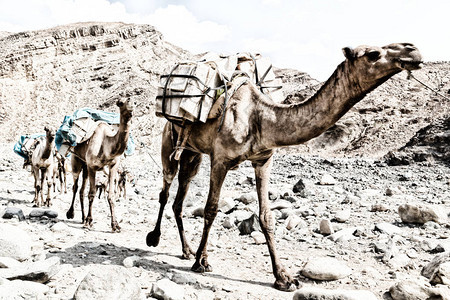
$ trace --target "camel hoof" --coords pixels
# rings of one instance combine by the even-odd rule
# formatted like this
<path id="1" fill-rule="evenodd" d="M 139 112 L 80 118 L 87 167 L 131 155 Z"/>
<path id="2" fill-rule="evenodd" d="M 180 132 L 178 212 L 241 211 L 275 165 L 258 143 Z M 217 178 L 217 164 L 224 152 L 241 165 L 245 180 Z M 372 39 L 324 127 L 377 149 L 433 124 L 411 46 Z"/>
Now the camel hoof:
<path id="1" fill-rule="evenodd" d="M 113 222 L 115 223 L 111 224 L 112 228 L 112 231 L 115 232 L 120 232 L 121 228 L 118 224 L 117 222 Z"/>
<path id="2" fill-rule="evenodd" d="M 300 282 L 296 279 L 291 280 L 286 282 L 284 281 L 275 281 L 274 286 L 277 289 L 281 291 L 290 292 L 294 291 L 300 288 L 301 287 Z"/>
<path id="3" fill-rule="evenodd" d="M 183 253 L 181 258 L 184 259 L 189 260 L 193 257 L 195 257 L 195 252 L 193 251 L 192 250 L 188 245 L 187 247 L 183 249 Z"/>
<path id="4" fill-rule="evenodd" d="M 74 212 L 71 210 L 70 210 L 66 212 L 66 215 L 67 219 L 73 219 L 74 217 Z"/>
<path id="5" fill-rule="evenodd" d="M 153 232 L 149 232 L 146 238 L 146 242 L 149 247 L 154 247 L 158 246 L 160 239 L 160 237 L 161 233 L 159 232 L 151 231 Z"/>
<path id="6" fill-rule="evenodd" d="M 212 267 L 209 265 L 204 266 L 196 262 L 195 262 L 193 266 L 191 268 L 192 271 L 199 273 L 212 272 Z"/>
<path id="7" fill-rule="evenodd" d="M 191 270 L 197 273 L 204 273 L 206 271 L 204 266 L 203 266 L 200 264 L 196 262 L 195 262 L 193 266 L 192 265 Z"/>

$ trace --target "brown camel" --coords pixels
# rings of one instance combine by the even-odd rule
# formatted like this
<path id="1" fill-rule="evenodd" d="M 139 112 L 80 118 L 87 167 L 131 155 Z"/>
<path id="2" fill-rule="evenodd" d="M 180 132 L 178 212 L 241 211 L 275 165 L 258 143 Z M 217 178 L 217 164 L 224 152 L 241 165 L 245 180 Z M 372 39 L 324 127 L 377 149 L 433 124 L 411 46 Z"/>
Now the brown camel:
<path id="1" fill-rule="evenodd" d="M 51 194 L 51 190 L 53 178 L 53 169 L 54 159 L 53 154 L 55 134 L 55 130 L 45 127 L 46 137 L 39 140 L 32 154 L 31 159 L 32 171 L 34 176 L 35 182 L 34 186 L 35 188 L 35 192 L 34 201 L 36 206 L 39 207 L 42 205 L 50 206 Z M 46 200 L 44 203 L 43 194 L 43 190 L 44 182 L 46 182 L 48 187 Z"/>
<path id="2" fill-rule="evenodd" d="M 60 194 L 65 193 L 67 193 L 67 184 L 66 179 L 67 175 L 66 166 L 66 158 L 62 155 L 55 149 L 54 150 L 54 157 L 53 178 L 53 191 L 56 192 L 56 185 L 59 180 L 60 187 L 59 185 L 59 188 Z"/>
<path id="3" fill-rule="evenodd" d="M 198 272 L 212 271 L 207 259 L 207 242 L 209 232 L 218 211 L 218 204 L 221 188 L 228 171 L 245 160 L 250 160 L 255 170 L 256 185 L 259 202 L 259 221 L 267 243 L 275 279 L 275 288 L 288 291 L 296 288 L 298 281 L 291 276 L 282 265 L 274 244 L 274 225 L 268 202 L 268 185 L 274 149 L 285 146 L 301 144 L 319 135 L 329 128 L 351 108 L 367 94 L 395 74 L 403 70 L 412 70 L 420 68 L 421 56 L 416 47 L 407 42 L 380 47 L 361 46 L 354 49 L 348 48 L 343 49 L 346 58 L 316 94 L 303 103 L 293 104 L 277 104 L 264 95 L 253 84 L 248 83 L 239 88 L 228 102 L 222 126 L 219 131 L 220 119 L 212 119 L 204 123 L 196 123 L 192 125 L 186 148 L 178 161 L 171 158 L 180 128 L 168 122 L 163 131 L 162 143 L 163 187 L 160 196 L 160 207 L 157 221 L 154 230 L 147 235 L 147 246 L 158 246 L 161 233 L 160 229 L 164 206 L 166 205 L 170 186 L 178 170 L 179 187 L 172 207 L 175 215 L 182 246 L 183 258 L 188 258 L 193 252 L 189 246 L 184 233 L 182 218 L 182 204 L 192 179 L 198 172 L 202 153 L 209 155 L 211 163 L 209 192 L 204 212 L 204 226 L 201 241 L 196 254 L 192 270 Z"/>
<path id="4" fill-rule="evenodd" d="M 96 192 L 96 172 L 107 166 L 109 167 L 109 189 L 107 199 L 110 207 L 111 219 L 111 226 L 113 231 L 119 231 L 120 227 L 115 219 L 114 208 L 115 195 L 114 190 L 114 183 L 120 156 L 125 152 L 129 136 L 133 107 L 130 100 L 119 100 L 117 104 L 120 110 L 120 122 L 118 131 L 113 131 L 110 126 L 104 123 L 100 123 L 95 130 L 92 136 L 86 141 L 75 146 L 72 152 L 72 172 L 74 180 L 72 204 L 66 214 L 68 219 L 74 218 L 74 204 L 78 187 L 78 178 L 82 170 L 83 172 L 82 184 L 79 195 L 83 222 L 87 227 L 91 227 L 93 222 L 92 213 L 92 207 Z M 87 177 L 89 180 L 89 191 L 88 195 L 89 203 L 89 209 L 86 218 L 84 212 L 84 190 Z"/>

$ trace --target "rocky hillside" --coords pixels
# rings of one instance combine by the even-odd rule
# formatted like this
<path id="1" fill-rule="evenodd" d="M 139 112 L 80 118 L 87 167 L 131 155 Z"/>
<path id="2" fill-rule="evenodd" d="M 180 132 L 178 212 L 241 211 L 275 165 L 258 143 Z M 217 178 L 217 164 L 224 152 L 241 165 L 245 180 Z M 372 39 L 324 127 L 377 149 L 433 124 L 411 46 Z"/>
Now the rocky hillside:
<path id="1" fill-rule="evenodd" d="M 59 126 L 64 116 L 81 107 L 89 107 L 117 112 L 114 102 L 120 97 L 131 97 L 137 103 L 133 131 L 139 143 L 150 145 L 159 134 L 163 121 L 154 115 L 154 102 L 159 75 L 164 73 L 176 62 L 194 57 L 190 53 L 166 42 L 160 33 L 153 26 L 117 23 L 77 23 L 45 30 L 25 32 L 14 34 L 0 33 L 0 142 L 14 142 L 19 134 L 42 132 L 44 125 Z M 395 76 L 374 91 L 358 104 L 332 128 L 324 134 L 304 145 L 284 150 L 313 154 L 330 155 L 361 155 L 380 157 L 403 146 L 420 130 L 436 122 L 437 129 L 449 113 L 449 101 L 435 94 L 413 80 L 408 80 L 406 72 Z M 283 79 L 286 102 L 302 101 L 319 89 L 321 83 L 301 71 L 286 69 L 277 69 L 275 73 Z M 422 70 L 415 71 L 414 76 L 448 96 L 450 88 L 450 62 L 427 62 Z"/>
<path id="2" fill-rule="evenodd" d="M 164 41 L 161 34 L 151 25 L 134 25 L 119 23 L 79 23 L 39 31 L 23 32 L 5 36 L 0 41 L 0 141 L 12 141 L 20 134 L 41 132 L 45 125 L 59 126 L 65 115 L 71 114 L 76 109 L 87 106 L 108 111 L 118 111 L 114 104 L 119 97 L 126 96 L 134 99 L 136 103 L 136 116 L 134 124 L 134 131 L 139 132 L 142 138 L 152 133 L 154 127 L 161 127 L 162 120 L 155 120 L 153 107 L 157 80 L 164 71 L 178 60 L 190 58 L 189 53 Z"/>

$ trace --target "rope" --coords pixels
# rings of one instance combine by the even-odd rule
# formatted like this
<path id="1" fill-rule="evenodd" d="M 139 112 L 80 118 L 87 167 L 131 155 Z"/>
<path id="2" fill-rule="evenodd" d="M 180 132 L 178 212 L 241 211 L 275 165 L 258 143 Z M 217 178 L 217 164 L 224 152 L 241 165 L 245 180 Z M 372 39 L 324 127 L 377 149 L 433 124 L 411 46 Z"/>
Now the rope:
<path id="1" fill-rule="evenodd" d="M 444 98 L 445 99 L 450 101 L 450 98 L 440 93 L 436 90 L 430 87 L 413 76 L 411 71 L 408 71 L 408 79 L 412 78 L 422 85 L 428 89 L 432 91 L 438 95 Z"/>

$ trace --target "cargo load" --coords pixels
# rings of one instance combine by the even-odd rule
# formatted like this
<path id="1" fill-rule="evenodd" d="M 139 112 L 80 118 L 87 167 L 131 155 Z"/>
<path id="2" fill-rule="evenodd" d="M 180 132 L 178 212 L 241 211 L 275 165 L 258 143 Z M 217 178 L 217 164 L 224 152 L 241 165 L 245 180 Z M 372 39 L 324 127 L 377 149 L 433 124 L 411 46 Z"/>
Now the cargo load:
<path id="1" fill-rule="evenodd" d="M 228 84 L 237 76 L 245 76 L 265 94 L 270 97 L 276 102 L 281 102 L 284 98 L 281 88 L 281 79 L 275 76 L 270 59 L 263 57 L 259 54 L 241 53 L 229 56 L 222 56 L 212 53 L 207 53 L 198 61 L 190 61 L 178 63 L 168 74 L 161 76 L 156 99 L 156 116 L 164 117 L 171 121 L 179 124 L 184 123 L 204 122 L 208 119 L 218 115 L 210 116 L 209 113 L 215 101 L 225 92 L 225 99 L 224 105 L 226 105 Z"/>

